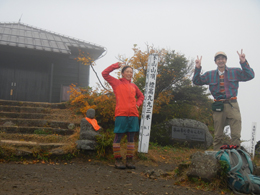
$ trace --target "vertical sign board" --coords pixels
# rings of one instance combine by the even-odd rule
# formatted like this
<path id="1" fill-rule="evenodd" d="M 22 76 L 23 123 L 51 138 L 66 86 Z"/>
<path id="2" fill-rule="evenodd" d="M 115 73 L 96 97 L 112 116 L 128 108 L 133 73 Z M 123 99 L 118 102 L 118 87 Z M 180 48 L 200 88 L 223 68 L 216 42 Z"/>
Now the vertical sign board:
<path id="1" fill-rule="evenodd" d="M 148 153 L 149 142 L 150 136 L 151 125 L 153 108 L 153 104 L 155 91 L 156 79 L 157 72 L 158 60 L 159 59 L 157 54 L 150 54 L 148 60 L 147 72 L 146 76 L 145 93 L 144 91 L 145 98 L 143 104 L 141 120 L 139 136 L 139 141 L 138 152 L 144 153 Z"/>
<path id="2" fill-rule="evenodd" d="M 256 139 L 255 141 L 256 137 L 256 122 L 253 122 L 252 125 L 252 130 L 251 137 L 252 135 L 251 139 L 250 150 L 250 155 L 251 153 L 254 159 L 255 149 L 255 145 Z"/>

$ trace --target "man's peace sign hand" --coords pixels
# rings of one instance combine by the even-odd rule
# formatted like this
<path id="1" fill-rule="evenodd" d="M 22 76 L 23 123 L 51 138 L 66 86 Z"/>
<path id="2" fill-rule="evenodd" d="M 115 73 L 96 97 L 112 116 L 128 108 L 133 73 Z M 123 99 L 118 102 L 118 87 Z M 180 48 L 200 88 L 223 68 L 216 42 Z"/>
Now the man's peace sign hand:
<path id="1" fill-rule="evenodd" d="M 200 70 L 201 66 L 202 55 L 199 59 L 198 55 L 196 61 L 195 59 L 196 67 L 197 68 L 199 68 Z"/>
<path id="2" fill-rule="evenodd" d="M 246 61 L 245 56 L 244 52 L 243 54 L 243 49 L 241 49 L 241 53 L 240 54 L 237 50 L 238 56 L 239 54 L 240 63 L 244 63 Z"/>

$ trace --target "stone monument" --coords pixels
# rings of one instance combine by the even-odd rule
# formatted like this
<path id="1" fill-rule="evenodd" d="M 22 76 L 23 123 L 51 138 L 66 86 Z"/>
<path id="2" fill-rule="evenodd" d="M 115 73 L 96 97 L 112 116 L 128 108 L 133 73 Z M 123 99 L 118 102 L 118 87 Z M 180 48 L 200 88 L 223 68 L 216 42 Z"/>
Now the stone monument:
<path id="1" fill-rule="evenodd" d="M 84 118 L 81 120 L 80 127 L 80 136 L 78 141 L 76 141 L 77 147 L 78 149 L 87 150 L 95 150 L 95 149 L 97 145 L 96 140 L 96 136 L 100 136 L 100 131 L 101 127 L 97 130 L 96 131 L 90 121 L 95 121 L 95 110 L 93 109 L 88 109 L 86 114 L 86 118 Z M 87 119 L 88 117 L 88 121 Z"/>
<path id="2" fill-rule="evenodd" d="M 152 142 L 156 142 L 161 145 L 182 145 L 190 147 L 207 149 L 211 146 L 213 142 L 213 138 L 205 124 L 195 120 L 189 119 L 172 119 L 163 123 L 156 125 L 152 127 L 151 136 L 151 140 Z"/>

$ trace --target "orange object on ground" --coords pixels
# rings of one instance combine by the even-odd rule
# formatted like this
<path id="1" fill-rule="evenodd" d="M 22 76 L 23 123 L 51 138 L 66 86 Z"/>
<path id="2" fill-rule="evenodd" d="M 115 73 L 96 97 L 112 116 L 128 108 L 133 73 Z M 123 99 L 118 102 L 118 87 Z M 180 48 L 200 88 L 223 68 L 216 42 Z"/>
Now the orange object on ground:
<path id="1" fill-rule="evenodd" d="M 85 119 L 92 125 L 96 132 L 97 131 L 101 128 L 100 127 L 98 124 L 96 119 L 91 119 L 87 117 Z"/>

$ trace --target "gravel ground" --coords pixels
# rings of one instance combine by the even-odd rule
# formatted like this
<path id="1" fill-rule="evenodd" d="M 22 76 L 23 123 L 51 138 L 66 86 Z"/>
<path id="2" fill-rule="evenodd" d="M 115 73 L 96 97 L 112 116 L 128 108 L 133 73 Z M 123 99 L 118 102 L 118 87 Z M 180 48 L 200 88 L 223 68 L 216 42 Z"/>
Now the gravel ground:
<path id="1" fill-rule="evenodd" d="M 38 195 L 50 194 L 75 195 L 88 195 L 97 194 L 101 195 L 105 194 L 116 195 L 120 194 L 141 195 L 145 194 L 154 195 L 174 194 L 175 195 L 216 195 L 221 193 L 219 192 L 205 192 L 190 188 L 178 186 L 174 185 L 174 179 L 168 179 L 161 177 L 152 179 L 146 176 L 147 171 L 154 170 L 162 170 L 166 172 L 172 171 L 174 169 L 172 165 L 166 164 L 162 164 L 156 167 L 149 165 L 142 165 L 137 163 L 137 168 L 133 170 L 126 169 L 122 170 L 115 169 L 113 164 L 90 161 L 92 162 L 82 161 L 73 161 L 69 163 L 63 163 L 43 164 L 39 163 L 33 164 L 3 163 L 0 163 L 0 194 L 3 195 Z"/>

